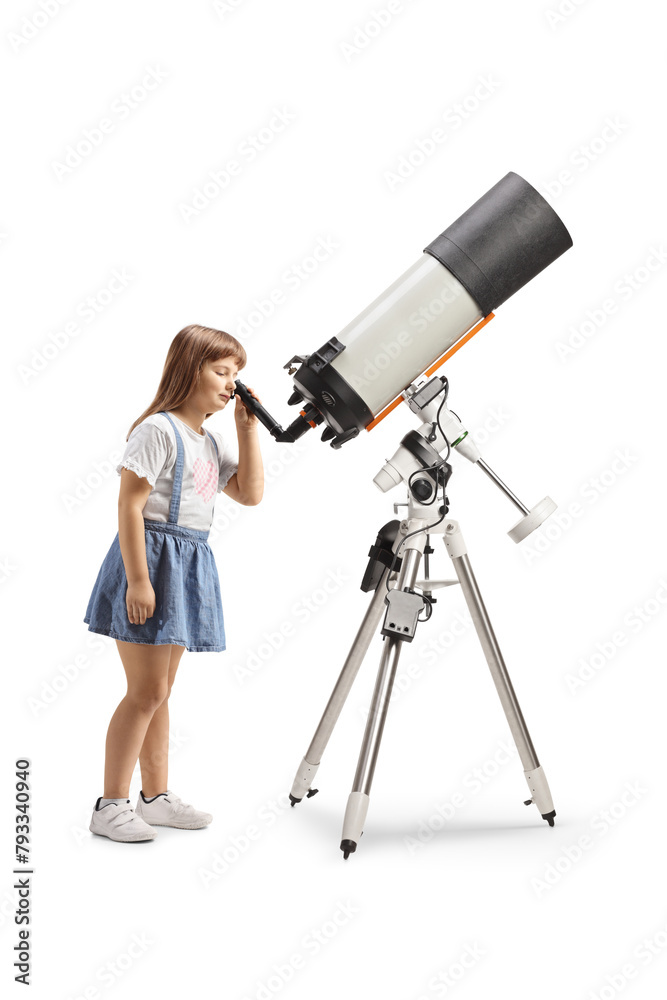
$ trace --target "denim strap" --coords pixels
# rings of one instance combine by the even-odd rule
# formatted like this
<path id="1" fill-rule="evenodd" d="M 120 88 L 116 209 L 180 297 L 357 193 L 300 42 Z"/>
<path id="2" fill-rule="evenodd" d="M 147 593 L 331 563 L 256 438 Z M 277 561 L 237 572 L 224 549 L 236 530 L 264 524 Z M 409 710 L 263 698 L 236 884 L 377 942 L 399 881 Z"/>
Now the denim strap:
<path id="1" fill-rule="evenodd" d="M 171 424 L 175 433 L 177 445 L 177 457 L 174 476 L 168 523 L 177 524 L 178 520 L 181 498 L 184 458 L 184 449 L 181 437 L 172 419 L 166 411 L 158 411 L 162 414 L 165 415 Z"/>
<path id="2" fill-rule="evenodd" d="M 218 465 L 219 463 L 219 456 L 218 447 L 214 437 L 208 429 L 206 429 L 206 433 L 208 434 L 210 438 L 213 443 L 218 461 Z"/>

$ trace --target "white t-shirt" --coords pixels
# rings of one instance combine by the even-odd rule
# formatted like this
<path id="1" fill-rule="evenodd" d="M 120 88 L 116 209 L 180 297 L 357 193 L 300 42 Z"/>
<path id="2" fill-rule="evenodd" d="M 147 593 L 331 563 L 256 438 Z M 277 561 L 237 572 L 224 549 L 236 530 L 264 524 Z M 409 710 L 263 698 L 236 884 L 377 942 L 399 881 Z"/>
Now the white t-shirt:
<path id="1" fill-rule="evenodd" d="M 206 429 L 201 436 L 174 414 L 170 413 L 183 443 L 184 457 L 181 498 L 178 519 L 179 525 L 200 530 L 209 530 L 212 524 L 216 492 L 221 492 L 238 468 L 238 459 L 229 451 L 219 431 L 211 431 L 218 446 L 218 456 Z M 164 522 L 168 521 L 177 456 L 177 443 L 172 423 L 162 414 L 157 413 L 147 417 L 133 429 L 128 439 L 122 461 L 115 467 L 119 476 L 123 467 L 147 479 L 153 488 L 142 511 L 144 518 Z"/>

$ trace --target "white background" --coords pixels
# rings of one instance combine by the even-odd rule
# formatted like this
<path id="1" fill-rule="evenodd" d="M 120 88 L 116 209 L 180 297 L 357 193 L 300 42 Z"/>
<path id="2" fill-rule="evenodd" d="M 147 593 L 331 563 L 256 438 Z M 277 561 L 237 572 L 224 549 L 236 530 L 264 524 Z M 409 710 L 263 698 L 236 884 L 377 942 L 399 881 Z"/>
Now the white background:
<path id="1" fill-rule="evenodd" d="M 667 575 L 664 535 L 664 351 L 661 291 L 665 272 L 663 35 L 650 0 L 439 3 L 198 2 L 7 2 L 3 5 L 1 270 L 4 285 L 3 702 L 1 925 L 3 977 L 14 976 L 14 760 L 31 758 L 33 996 L 55 998 L 186 994 L 244 998 L 438 997 L 655 998 L 667 972 L 664 888 L 664 627 Z M 337 452 L 310 435 L 290 450 L 259 429 L 268 482 L 261 505 L 245 509 L 220 494 L 211 539 L 221 580 L 228 646 L 223 654 L 184 654 L 171 697 L 170 788 L 215 818 L 200 832 L 161 829 L 154 843 L 120 845 L 88 833 L 90 814 L 102 787 L 106 727 L 126 685 L 114 641 L 88 632 L 82 618 L 98 568 L 117 529 L 118 461 L 128 429 L 154 396 L 170 341 L 185 324 L 200 323 L 236 333 L 252 319 L 244 378 L 283 424 L 292 419 L 285 362 L 332 337 L 419 257 L 424 247 L 510 169 L 545 194 L 573 236 L 574 247 L 497 310 L 496 318 L 447 365 L 451 405 L 476 435 L 486 459 L 530 507 L 548 492 L 560 505 L 555 517 L 520 547 L 506 537 L 517 512 L 479 471 L 457 458 L 449 494 L 555 802 L 555 828 L 521 804 L 527 791 L 518 758 L 501 750 L 510 734 L 458 589 L 445 593 L 402 656 L 360 848 L 346 864 L 337 846 L 380 652 L 375 640 L 322 761 L 316 798 L 290 810 L 284 800 L 369 601 L 359 588 L 369 546 L 401 495 L 380 495 L 371 479 L 413 423 L 405 406 Z M 242 166 L 225 187 L 208 186 L 204 206 L 186 222 L 183 208 L 232 159 Z M 234 417 L 224 412 L 210 422 L 235 444 Z M 278 289 L 285 299 L 264 319 L 254 311 Z M 336 245 L 318 267 L 307 261 L 320 240 Z M 118 295 L 105 293 L 115 270 L 127 277 Z M 252 159 L 244 151 L 259 133 L 269 139 Z M 449 574 L 449 563 L 438 549 L 433 573 Z M 308 267 L 296 290 L 284 274 Z M 277 111 L 290 121 L 267 134 Z"/>

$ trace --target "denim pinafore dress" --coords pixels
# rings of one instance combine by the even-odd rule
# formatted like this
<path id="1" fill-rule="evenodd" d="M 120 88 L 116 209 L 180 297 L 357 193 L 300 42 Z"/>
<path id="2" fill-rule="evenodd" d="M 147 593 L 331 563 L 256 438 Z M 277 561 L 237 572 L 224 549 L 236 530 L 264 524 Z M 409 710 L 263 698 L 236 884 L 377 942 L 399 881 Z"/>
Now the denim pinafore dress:
<path id="1" fill-rule="evenodd" d="M 219 579 L 214 555 L 208 542 L 209 532 L 178 525 L 183 480 L 184 450 L 181 436 L 167 411 L 159 411 L 171 422 L 176 437 L 177 455 L 168 522 L 161 522 L 144 518 L 146 553 L 149 578 L 155 593 L 156 605 L 153 615 L 143 625 L 130 623 L 126 603 L 127 579 L 117 533 L 103 561 L 89 600 L 84 620 L 90 630 L 122 641 L 152 645 L 173 644 L 183 646 L 189 651 L 224 651 L 226 645 Z M 217 445 L 212 435 L 208 432 L 217 453 Z"/>

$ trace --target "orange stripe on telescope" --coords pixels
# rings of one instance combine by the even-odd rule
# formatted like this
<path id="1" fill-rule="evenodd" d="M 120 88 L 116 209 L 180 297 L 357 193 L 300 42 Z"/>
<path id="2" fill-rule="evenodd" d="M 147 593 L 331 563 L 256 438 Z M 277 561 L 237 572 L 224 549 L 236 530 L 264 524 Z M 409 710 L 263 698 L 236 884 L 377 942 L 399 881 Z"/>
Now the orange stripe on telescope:
<path id="1" fill-rule="evenodd" d="M 301 410 L 300 415 L 305 418 L 312 428 L 316 428 L 317 424 L 313 421 L 307 418 L 305 410 Z"/>
<path id="2" fill-rule="evenodd" d="M 427 376 L 431 375 L 446 361 L 450 358 L 485 325 L 494 317 L 495 313 L 491 312 L 485 317 L 464 336 L 438 360 L 431 365 L 423 374 Z M 403 401 L 404 396 L 400 395 L 391 403 L 372 421 L 366 427 L 367 432 L 372 429 L 394 409 Z"/>

